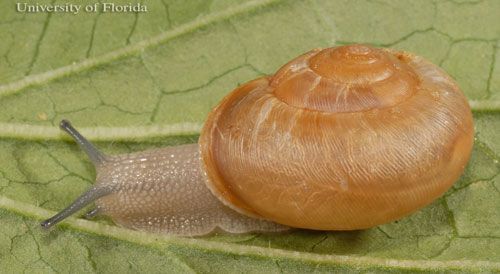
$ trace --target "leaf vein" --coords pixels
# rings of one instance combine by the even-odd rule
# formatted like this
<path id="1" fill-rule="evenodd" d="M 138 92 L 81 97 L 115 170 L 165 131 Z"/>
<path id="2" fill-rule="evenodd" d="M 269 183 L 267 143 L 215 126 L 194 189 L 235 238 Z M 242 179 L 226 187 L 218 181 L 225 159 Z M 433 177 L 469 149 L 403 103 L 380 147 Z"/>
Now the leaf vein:
<path id="1" fill-rule="evenodd" d="M 30 86 L 42 84 L 73 74 L 87 70 L 113 61 L 125 57 L 138 54 L 146 49 L 166 42 L 172 39 L 192 32 L 198 29 L 216 22 L 227 20 L 234 17 L 266 6 L 281 0 L 253 0 L 227 9 L 223 11 L 200 17 L 190 22 L 171 29 L 158 35 L 121 48 L 98 57 L 86 59 L 82 61 L 38 74 L 27 76 L 17 81 L 2 85 L 0 85 L 0 97 L 18 92 Z M 27 74 L 32 70 L 30 69 Z"/>
<path id="2" fill-rule="evenodd" d="M 52 13 L 48 13 L 45 21 L 43 25 L 42 30 L 36 43 L 35 48 L 34 54 L 26 72 L 25 75 L 30 75 L 32 71 L 38 57 L 40 51 L 40 47 L 47 31 L 49 23 Z M 53 0 L 51 4 L 53 5 L 55 1 L 56 0 Z M 1 94 L 1 85 L 0 87 L 0 96 Z"/>

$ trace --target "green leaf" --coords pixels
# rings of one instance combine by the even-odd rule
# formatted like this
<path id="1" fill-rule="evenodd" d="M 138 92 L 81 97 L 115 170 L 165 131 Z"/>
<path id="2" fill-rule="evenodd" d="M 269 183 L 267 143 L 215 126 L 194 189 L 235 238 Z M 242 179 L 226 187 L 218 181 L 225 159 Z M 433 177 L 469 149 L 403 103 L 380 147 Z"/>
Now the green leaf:
<path id="1" fill-rule="evenodd" d="M 219 272 L 443 272 L 500 271 L 500 107 L 499 0 L 403 1 L 368 0 L 364 1 L 289 1 L 267 0 L 241 1 L 143 1 L 148 7 L 148 13 L 23 13 L 15 11 L 15 0 L 0 1 L 0 235 L 0 269 L 6 273 L 100 272 Z M 104 217 L 94 221 L 71 218 L 48 233 L 39 229 L 38 222 L 64 207 L 93 183 L 95 172 L 83 153 L 56 126 L 63 117 L 69 119 L 103 150 L 110 153 L 122 153 L 162 146 L 196 142 L 203 120 L 212 107 L 237 85 L 264 74 L 272 73 L 288 60 L 310 49 L 349 43 L 364 43 L 412 51 L 440 65 L 454 77 L 470 100 L 474 113 L 476 138 L 472 158 L 463 176 L 442 198 L 407 218 L 367 230 L 350 232 L 326 232 L 298 230 L 280 234 L 218 235 L 196 238 L 182 238 L 144 233 L 117 227 Z M 54 3 L 40 0 L 39 4 Z"/>

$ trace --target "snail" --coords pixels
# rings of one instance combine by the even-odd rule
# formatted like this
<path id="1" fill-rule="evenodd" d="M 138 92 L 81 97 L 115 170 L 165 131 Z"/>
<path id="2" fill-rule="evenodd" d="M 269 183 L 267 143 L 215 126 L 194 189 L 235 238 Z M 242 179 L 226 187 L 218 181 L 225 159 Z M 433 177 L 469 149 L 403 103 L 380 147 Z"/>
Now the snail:
<path id="1" fill-rule="evenodd" d="M 442 70 L 423 58 L 406 52 L 356 44 L 309 51 L 286 64 L 273 75 L 260 78 L 243 84 L 230 93 L 210 112 L 201 132 L 198 143 L 162 148 L 124 155 L 108 156 L 99 151 L 66 121 L 61 121 L 61 128 L 70 134 L 88 155 L 96 168 L 96 184 L 67 208 L 40 225 L 49 228 L 95 200 L 96 208 L 87 213 L 87 217 L 103 214 L 111 217 L 116 224 L 133 229 L 181 235 L 203 235 L 218 229 L 233 233 L 256 231 L 282 231 L 290 227 L 319 230 L 352 230 L 365 229 L 399 219 L 429 204 L 443 194 L 461 175 L 470 157 L 473 143 L 473 119 L 467 100 L 455 82 Z"/>

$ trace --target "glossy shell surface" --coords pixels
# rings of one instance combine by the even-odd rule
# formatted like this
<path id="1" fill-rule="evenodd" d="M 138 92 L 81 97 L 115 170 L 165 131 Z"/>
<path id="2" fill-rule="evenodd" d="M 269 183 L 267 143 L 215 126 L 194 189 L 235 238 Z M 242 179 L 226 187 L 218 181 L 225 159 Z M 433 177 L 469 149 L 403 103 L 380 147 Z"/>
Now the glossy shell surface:
<path id="1" fill-rule="evenodd" d="M 257 216 L 294 227 L 324 230 L 349 230 L 366 228 L 398 219 L 430 203 L 444 193 L 459 178 L 469 159 L 473 142 L 473 122 L 468 102 L 454 81 L 444 71 L 421 57 L 404 52 L 361 45 L 350 45 L 332 48 L 314 50 L 298 57 L 282 67 L 273 76 L 257 79 L 242 85 L 228 95 L 209 115 L 199 140 L 203 162 L 209 179 L 209 188 L 224 203 L 246 215 Z"/>

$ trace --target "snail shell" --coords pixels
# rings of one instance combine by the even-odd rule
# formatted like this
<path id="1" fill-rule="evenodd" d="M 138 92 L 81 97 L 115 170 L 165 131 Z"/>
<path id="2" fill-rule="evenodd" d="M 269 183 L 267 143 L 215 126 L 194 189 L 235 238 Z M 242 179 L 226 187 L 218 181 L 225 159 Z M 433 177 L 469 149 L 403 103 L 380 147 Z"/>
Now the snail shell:
<path id="1" fill-rule="evenodd" d="M 470 156 L 473 143 L 473 125 L 471 112 L 466 99 L 454 81 L 442 70 L 420 57 L 404 52 L 361 45 L 350 45 L 341 47 L 313 50 L 284 65 L 274 76 L 261 78 L 244 84 L 228 95 L 209 115 L 199 140 L 205 168 L 210 179 L 209 188 L 225 204 L 246 215 L 259 217 L 294 227 L 327 230 L 349 230 L 366 228 L 398 219 L 430 203 L 445 192 L 460 176 Z"/>
<path id="2" fill-rule="evenodd" d="M 420 57 L 404 52 L 361 45 L 312 50 L 284 65 L 275 75 L 250 81 L 232 92 L 209 114 L 197 145 L 170 147 L 124 155 L 108 156 L 101 153 L 65 120 L 60 126 L 71 135 L 89 156 L 97 170 L 96 185 L 55 216 L 43 222 L 42 226 L 48 228 L 96 200 L 97 209 L 86 214 L 102 213 L 111 216 L 116 223 L 135 229 L 183 235 L 203 235 L 218 228 L 235 233 L 254 231 L 282 231 L 287 226 L 323 230 L 350 230 L 367 228 L 400 218 L 430 203 L 445 192 L 462 173 L 469 158 L 473 143 L 473 125 L 471 112 L 466 99 L 452 79 L 439 68 Z"/>

